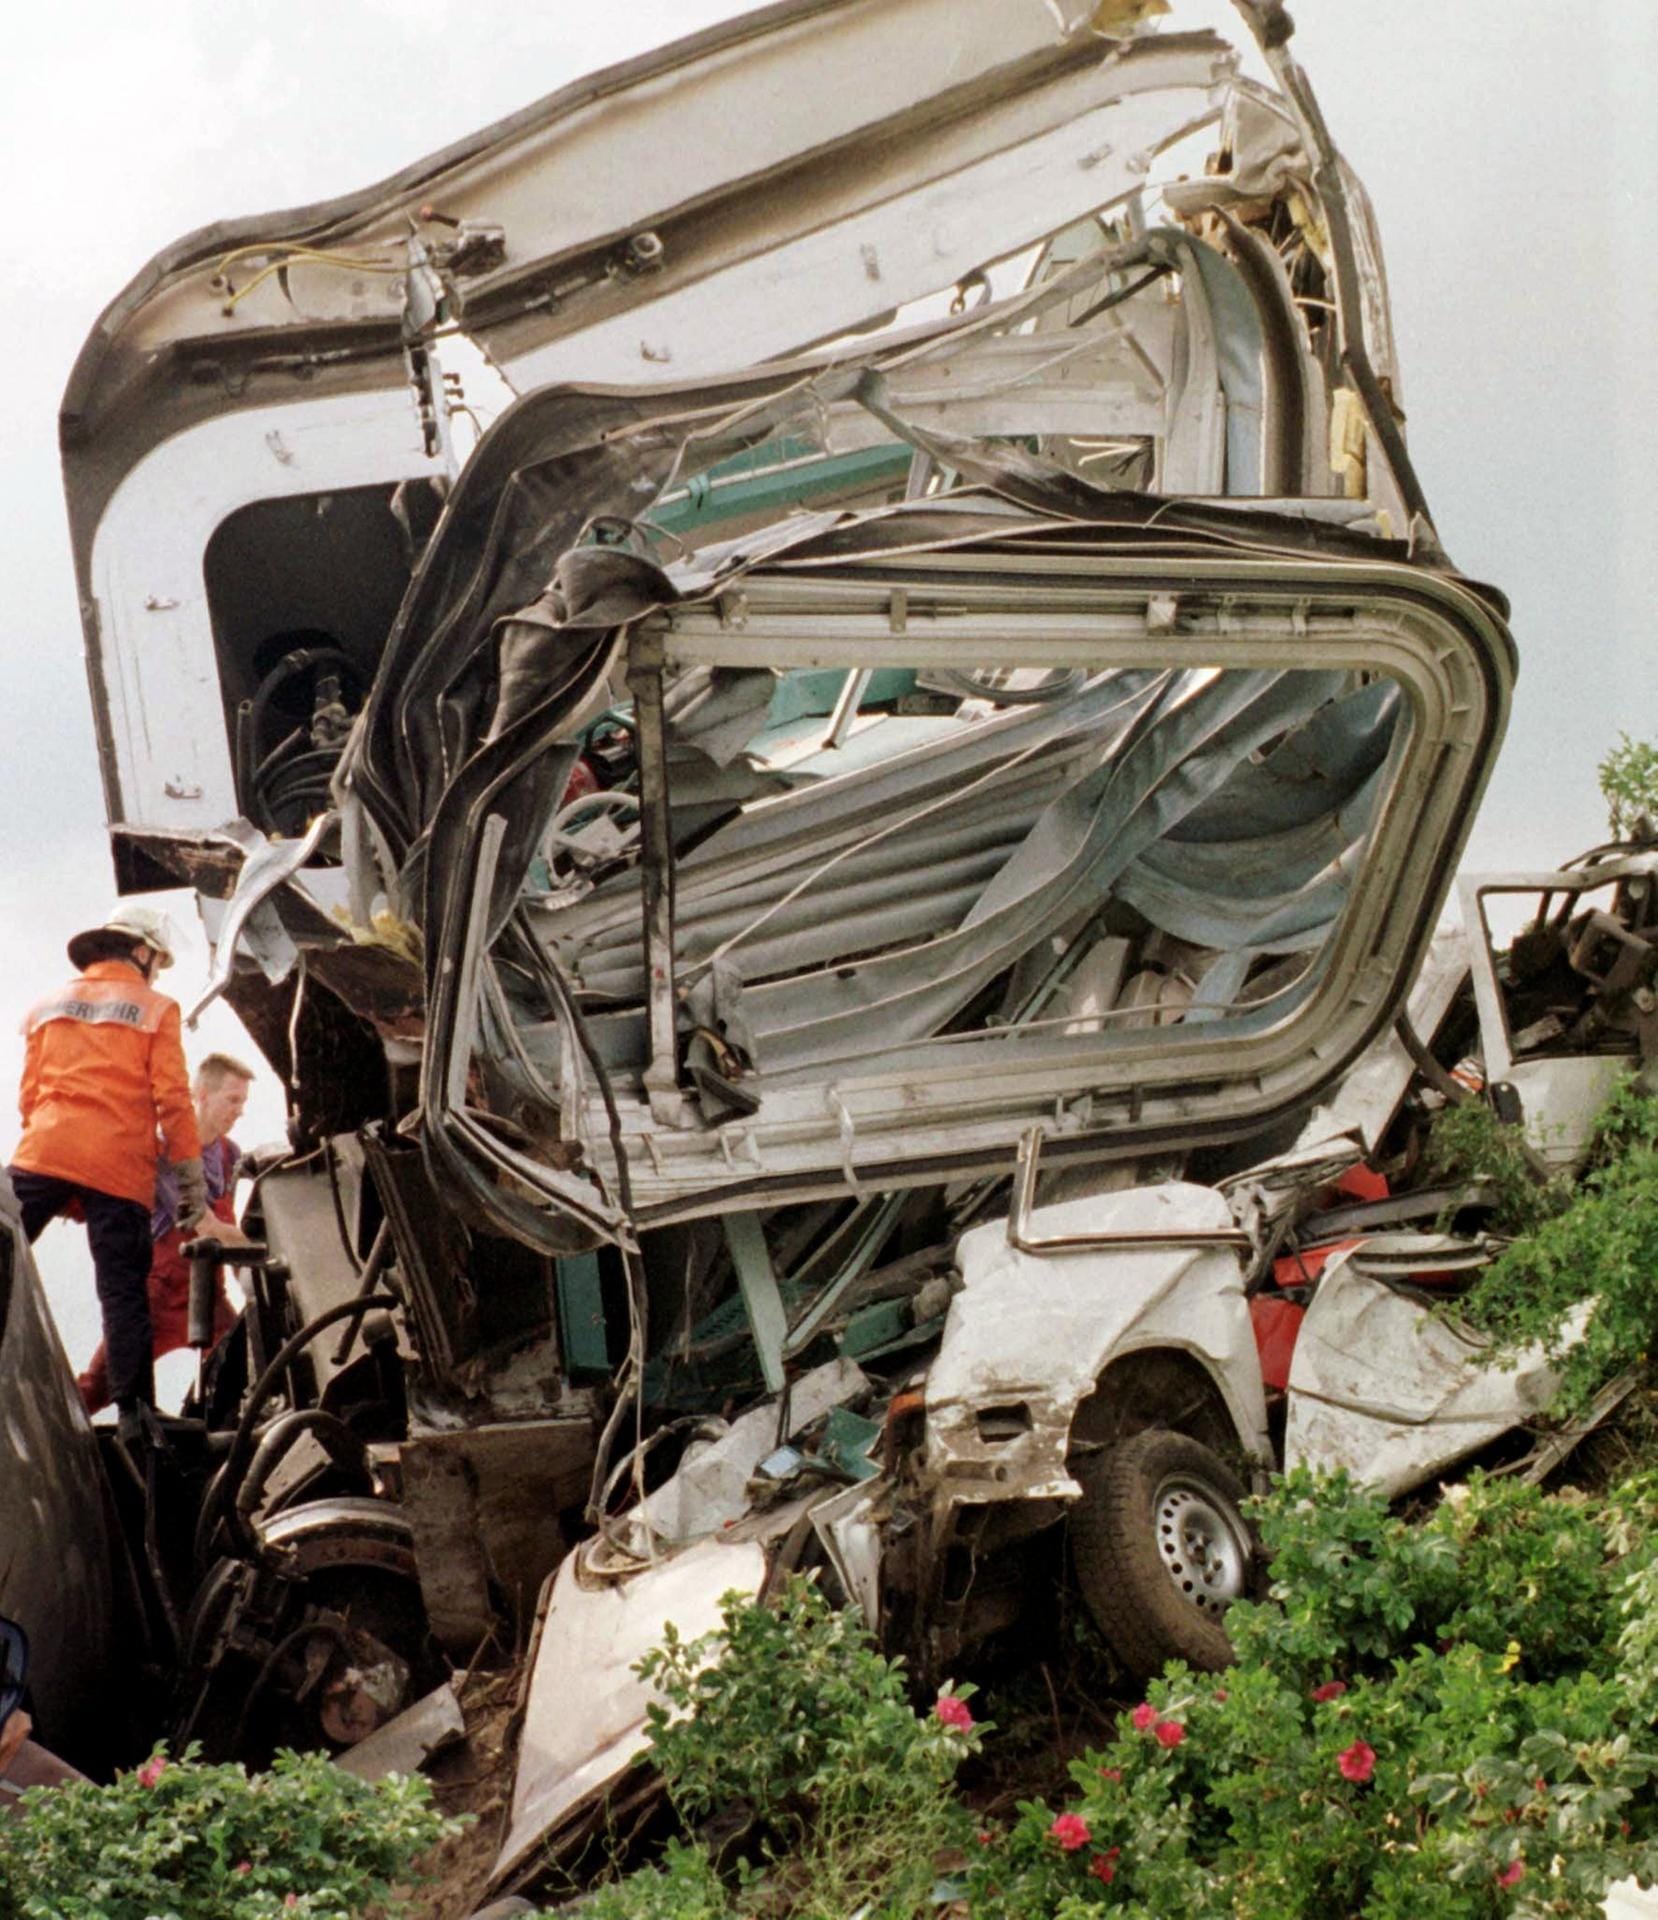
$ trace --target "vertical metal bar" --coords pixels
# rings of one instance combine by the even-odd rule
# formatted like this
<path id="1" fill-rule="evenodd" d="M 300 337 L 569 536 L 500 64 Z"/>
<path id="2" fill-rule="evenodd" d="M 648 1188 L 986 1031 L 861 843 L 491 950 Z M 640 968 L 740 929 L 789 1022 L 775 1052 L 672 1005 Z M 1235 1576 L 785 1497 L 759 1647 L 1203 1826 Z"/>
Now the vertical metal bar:
<path id="1" fill-rule="evenodd" d="M 780 1394 L 784 1385 L 783 1351 L 787 1330 L 786 1311 L 758 1217 L 751 1213 L 732 1213 L 724 1216 L 724 1230 L 768 1392 Z"/>
<path id="2" fill-rule="evenodd" d="M 477 1026 L 480 962 L 494 880 L 506 827 L 505 817 L 493 813 L 486 817 L 481 835 L 466 931 L 458 966 L 454 1022 L 445 1088 L 445 1107 L 452 1110 L 463 1105 Z"/>
<path id="3" fill-rule="evenodd" d="M 792 1357 L 804 1349 L 853 1283 L 867 1271 L 909 1197 L 907 1192 L 901 1190 L 887 1196 L 876 1205 L 853 1247 L 812 1305 L 788 1334 L 784 1346 L 785 1357 Z"/>
<path id="4" fill-rule="evenodd" d="M 829 748 L 841 748 L 850 731 L 873 677 L 874 671 L 871 667 L 850 670 L 837 698 L 832 714 L 825 744 Z"/>
<path id="5" fill-rule="evenodd" d="M 1235 0 L 1292 110 L 1313 168 L 1313 186 L 1328 239 L 1336 298 L 1336 323 L 1341 362 L 1359 395 L 1408 517 L 1421 520 L 1432 550 L 1439 546 L 1428 503 L 1408 452 L 1390 396 L 1376 374 L 1369 355 L 1353 230 L 1341 160 L 1308 77 L 1287 49 L 1294 28 L 1281 0 Z"/>
<path id="6" fill-rule="evenodd" d="M 660 635 L 635 633 L 630 639 L 628 684 L 634 703 L 640 783 L 641 835 L 639 864 L 649 997 L 648 1022 L 650 1057 L 643 1083 L 654 1109 L 675 1097 L 678 1086 L 671 823 L 667 788 L 662 643 Z"/>
<path id="7" fill-rule="evenodd" d="M 1463 874 L 1457 881 L 1487 1085 L 1509 1081 L 1513 1064 L 1500 986 L 1497 980 L 1489 926 L 1485 912 L 1481 876 Z"/>

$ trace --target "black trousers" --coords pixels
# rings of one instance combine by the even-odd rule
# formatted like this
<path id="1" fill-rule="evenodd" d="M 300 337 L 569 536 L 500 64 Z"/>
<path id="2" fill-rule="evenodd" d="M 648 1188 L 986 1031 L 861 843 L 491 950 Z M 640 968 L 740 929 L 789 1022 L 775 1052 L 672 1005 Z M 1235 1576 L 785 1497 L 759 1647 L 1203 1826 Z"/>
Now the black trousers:
<path id="1" fill-rule="evenodd" d="M 111 1399 L 123 1410 L 138 1403 L 154 1404 L 152 1332 L 147 1283 L 152 1256 L 151 1215 L 147 1206 L 60 1178 L 14 1167 L 8 1171 L 20 1205 L 25 1235 L 32 1244 L 49 1221 L 63 1212 L 72 1200 L 78 1200 L 85 1218 L 102 1316 Z"/>

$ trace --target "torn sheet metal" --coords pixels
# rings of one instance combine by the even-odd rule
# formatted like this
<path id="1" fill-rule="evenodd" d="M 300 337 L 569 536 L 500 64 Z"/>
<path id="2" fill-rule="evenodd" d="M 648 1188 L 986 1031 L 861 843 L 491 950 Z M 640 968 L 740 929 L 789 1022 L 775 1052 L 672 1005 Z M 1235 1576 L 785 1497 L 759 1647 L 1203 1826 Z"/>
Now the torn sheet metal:
<path id="1" fill-rule="evenodd" d="M 681 1545 L 713 1533 L 740 1518 L 750 1508 L 749 1483 L 760 1464 L 783 1440 L 802 1433 L 831 1409 L 852 1399 L 869 1384 L 855 1362 L 842 1358 L 814 1369 L 791 1384 L 782 1432 L 778 1402 L 767 1401 L 740 1416 L 715 1438 L 691 1440 L 674 1475 L 646 1498 L 628 1524 L 639 1534 L 638 1551 L 647 1552 L 647 1536 L 667 1546 Z"/>
<path id="2" fill-rule="evenodd" d="M 767 1555 L 762 1542 L 722 1534 L 698 1543 L 620 1581 L 608 1580 L 589 1570 L 584 1549 L 569 1555 L 556 1573 L 532 1657 L 510 1821 L 492 1878 L 498 1885 L 607 1788 L 647 1745 L 646 1711 L 654 1691 L 632 1669 L 661 1642 L 669 1622 L 687 1642 L 718 1629 L 724 1595 L 758 1595 L 766 1575 Z"/>
<path id="3" fill-rule="evenodd" d="M 1072 1418 L 1110 1362 L 1142 1348 L 1171 1349 L 1194 1357 L 1215 1384 L 1245 1451 L 1265 1461 L 1271 1457 L 1259 1363 L 1236 1250 L 1226 1247 L 1157 1250 L 1105 1249 L 1059 1256 L 1022 1253 L 1009 1243 L 1006 1222 L 995 1222 L 963 1235 L 956 1254 L 964 1286 L 951 1303 L 939 1354 L 928 1374 L 925 1469 L 947 1501 L 1075 1499 L 1081 1491 L 1065 1465 Z M 1040 1238 L 1147 1230 L 1226 1232 L 1234 1226 L 1226 1201 L 1210 1188 L 1172 1183 L 1039 1207 L 1032 1222 Z M 980 1416 L 1001 1409 L 1021 1411 L 1006 1422 L 985 1421 Z"/>
<path id="4" fill-rule="evenodd" d="M 233 805 L 218 769 L 179 798 L 174 749 L 214 756 L 224 716 L 248 710 L 235 777 L 259 799 L 272 755 L 303 748 L 299 798 L 330 792 L 346 818 L 347 893 L 361 914 L 381 895 L 421 939 L 424 1009 L 354 1010 L 402 1068 L 421 1040 L 419 1143 L 469 1219 L 556 1257 L 696 1215 L 996 1170 L 1028 1127 L 1057 1109 L 1057 1158 L 1102 1158 L 1156 1138 L 1230 1138 L 1315 1096 L 1379 1030 L 1423 939 L 1503 726 L 1512 661 L 1494 600 L 1447 573 L 1423 513 L 1329 515 L 1329 463 L 1306 456 L 1338 372 L 1393 371 L 1379 253 L 1297 67 L 1270 98 L 1204 33 L 1103 35 L 1080 6 L 963 0 L 944 27 L 938 0 L 831 0 L 755 14 L 527 111 L 424 165 L 451 239 L 410 237 L 398 183 L 309 211 L 303 261 L 267 222 L 214 233 L 281 256 L 228 294 L 203 237 L 176 247 L 105 316 L 66 401 L 65 443 L 86 604 L 99 606 L 116 826 L 135 811 L 164 836 Z M 335 223 L 408 252 L 523 396 L 486 434 L 418 542 L 408 482 L 430 467 L 386 446 L 380 405 L 404 376 L 402 294 L 395 354 L 320 270 Z M 267 514 L 297 570 L 321 521 L 288 488 L 359 497 L 364 533 L 400 527 L 375 590 L 397 613 L 352 638 L 359 592 L 324 647 L 273 652 L 266 611 L 185 589 L 233 508 Z M 981 1016 L 1032 948 L 1105 913 L 1201 949 L 1149 1023 Z M 639 833 L 545 884 L 576 771 L 639 802 Z M 1211 221 L 1157 225 L 1142 194 L 1177 143 L 1225 116 Z M 795 732 L 761 700 L 772 681 L 887 672 L 914 682 L 882 712 L 860 699 Z M 290 665 L 328 663 L 286 739 L 255 751 Z M 1393 477 L 1369 508 L 1411 492 L 1396 422 L 1346 385 Z M 161 513 L 204 471 L 235 496 L 187 527 Z M 717 146 L 644 180 L 637 156 L 718 123 Z M 208 688 L 223 710 L 181 722 L 160 700 L 159 673 Z M 636 761 L 601 778 L 587 752 L 595 725 L 631 728 Z M 299 312 L 308 360 L 303 392 L 264 371 Z M 604 388 L 643 359 L 673 387 Z M 118 588 L 148 568 L 162 586 L 135 612 Z M 367 545 L 352 539 L 307 575 L 357 568 Z M 165 384 L 200 351 L 220 380 Z M 100 429 L 119 396 L 125 440 L 109 449 Z M 626 177 L 584 170 L 626 148 Z M 227 457 L 244 435 L 259 478 Z"/>
<path id="5" fill-rule="evenodd" d="M 1391 1029 L 1380 1037 L 1306 1122 L 1298 1143 L 1311 1144 L 1339 1133 L 1352 1134 L 1364 1158 L 1376 1152 L 1414 1077 L 1417 1068 L 1397 1032 Z M 1469 950 L 1462 929 L 1446 928 L 1437 932 L 1408 995 L 1405 1012 L 1416 1034 L 1429 1037 L 1437 1031 L 1469 974 Z"/>
<path id="6" fill-rule="evenodd" d="M 1225 937 L 1298 948 L 1321 915 L 1363 936 L 1328 940 L 1318 964 L 1269 1002 L 1240 1009 L 1223 1049 L 1216 1019 L 1153 1040 L 1113 1025 L 1081 1039 L 1040 1021 L 938 1035 L 980 991 L 1050 933 L 1103 906 L 1132 857 L 1175 834 L 1270 742 L 1283 751 L 1348 699 L 1357 627 L 1259 607 L 1250 630 L 1273 665 L 1149 670 L 1039 604 L 1056 579 L 1021 565 L 1019 594 L 985 580 L 992 554 L 940 549 L 927 568 L 961 610 L 946 641 L 913 619 L 895 635 L 889 612 L 894 592 L 919 593 L 907 560 L 883 574 L 882 555 L 919 533 L 979 532 L 970 514 L 925 509 L 872 520 L 791 553 L 790 566 L 828 567 L 837 587 L 832 611 L 802 574 L 740 575 L 741 621 L 721 593 L 677 602 L 660 636 L 671 666 L 944 667 L 965 657 L 1083 674 L 1082 688 L 1038 716 L 992 720 L 841 779 L 761 802 L 706 838 L 675 870 L 673 976 L 665 943 L 646 992 L 637 875 L 623 874 L 574 905 L 534 918 L 535 932 L 581 993 L 600 1000 L 596 1037 L 609 1059 L 624 1131 L 649 1134 L 629 1176 L 641 1216 L 653 1222 L 718 1207 L 721 1193 L 801 1192 L 802 1178 L 842 1183 L 862 1165 L 892 1181 L 910 1161 L 938 1173 L 1009 1153 L 1042 1104 L 1132 1087 L 1140 1126 L 1220 1127 L 1232 1098 L 1255 1114 L 1336 1075 L 1343 1049 L 1328 1021 L 1360 1038 L 1386 1014 L 1375 985 L 1397 980 L 1437 875 L 1429 820 L 1460 815 L 1451 791 L 1471 762 L 1432 749 L 1441 725 L 1471 737 L 1499 718 L 1479 643 L 1463 628 L 1458 650 L 1414 657 L 1422 631 L 1389 658 L 1415 709 L 1404 738 L 1388 710 L 1356 700 L 1347 721 L 1394 756 L 1388 784 L 1328 835 L 1363 857 L 1304 869 L 1312 894 L 1264 894 Z M 743 1096 L 754 1113 L 714 1135 L 639 1097 L 644 1067 L 661 1077 L 667 1058 L 657 1037 L 706 968 L 729 962 L 722 1020 L 748 1065 Z M 1140 622 L 1139 658 L 1196 652 L 1202 641 L 1160 642 L 1145 604 L 1120 598 L 1090 570 L 1101 622 Z M 608 1110 L 594 1088 L 580 1101 L 587 1158 L 611 1180 Z M 1369 665 L 1415 621 L 1402 599 L 1378 616 L 1360 651 Z M 427 871 L 449 895 L 473 866 L 464 832 Z M 980 762 L 968 791 L 941 776 L 964 755 Z M 1136 1123 L 1116 1116 L 1109 1134 L 1124 1150 Z M 433 1044 L 442 1059 L 454 1045 L 446 1013 Z M 1347 775 L 1365 792 L 1369 757 L 1359 754 Z M 1278 663 L 1312 655 L 1321 668 L 1279 672 Z M 1186 1071 L 1205 1082 L 1201 1101 L 1183 1097 Z M 996 568 L 1017 567 L 1014 549 L 997 543 Z M 1084 1125 L 1055 1151 L 1083 1151 Z M 1469 696 L 1452 709 L 1448 670 Z M 458 930 L 459 899 L 441 917 Z"/>
<path id="7" fill-rule="evenodd" d="M 216 628 L 200 561 L 222 523 L 244 506 L 441 481 L 449 463 L 410 431 L 403 284 L 415 252 L 437 263 L 449 309 L 519 394 L 556 384 L 698 378 L 788 357 L 940 294 L 1066 222 L 1135 195 L 1165 148 L 1213 120 L 1236 56 L 1207 33 L 1103 43 L 1075 20 L 1059 31 L 1047 0 L 789 0 L 570 87 L 367 190 L 298 212 L 218 223 L 167 248 L 107 308 L 81 353 L 62 406 L 76 557 L 93 656 L 101 661 L 111 814 L 121 822 L 202 832 L 242 809 L 219 688 Z M 590 514 L 643 509 L 650 491 L 579 504 L 563 546 Z M 366 301 L 354 263 L 365 248 L 387 266 Z M 487 227 L 501 241 L 495 252 L 449 244 Z M 409 208 L 438 207 L 440 224 L 410 235 Z M 518 605 L 543 585 L 551 568 L 519 577 Z"/>
<path id="8" fill-rule="evenodd" d="M 1522 1121 L 1532 1150 L 1556 1170 L 1579 1163 L 1590 1145 L 1596 1115 L 1617 1079 L 1639 1059 L 1658 1057 L 1658 959 L 1658 850 L 1604 849 L 1565 870 L 1464 874 L 1458 884 L 1482 1035 L 1484 1075 L 1502 1117 Z M 1534 922 L 1512 948 L 1505 966 L 1498 963 L 1492 920 L 1517 909 Z M 1571 1020 L 1562 1020 L 1556 1008 L 1563 997 L 1580 1002 Z"/>
<path id="9" fill-rule="evenodd" d="M 925 762 L 926 784 L 897 786 L 884 827 L 868 839 L 866 863 L 844 858 L 815 885 L 809 879 L 832 849 L 807 840 L 805 861 L 773 867 L 769 887 L 730 885 L 731 864 L 745 858 L 716 833 L 688 865 L 675 902 L 682 965 L 692 968 L 716 951 L 760 982 L 742 994 L 743 1028 L 759 1070 L 785 1086 L 822 1062 L 921 1039 L 937 1031 L 1007 962 L 1013 929 L 1025 948 L 1114 890 L 1178 933 L 1200 919 L 1209 945 L 1307 946 L 1326 937 L 1346 890 L 1303 898 L 1305 886 L 1328 867 L 1331 845 L 1357 849 L 1369 830 L 1376 795 L 1367 791 L 1348 822 L 1321 822 L 1322 843 L 1306 862 L 1285 846 L 1262 847 L 1252 870 L 1273 885 L 1221 930 L 1219 901 L 1205 917 L 1194 905 L 1207 850 L 1197 845 L 1164 855 L 1166 918 L 1156 910 L 1150 869 L 1142 886 L 1119 884 L 1137 855 L 1177 834 L 1201 801 L 1223 793 L 1251 753 L 1323 712 L 1345 689 L 1336 674 L 1098 675 L 1075 704 L 1084 710 L 1046 718 L 1074 757 L 1069 768 L 1025 751 L 1017 730 L 981 740 L 968 728 L 968 748 L 986 769 L 967 803 L 988 846 L 977 861 L 959 858 L 939 892 L 916 882 L 940 857 L 940 829 L 969 853 L 961 819 L 938 820 L 936 794 L 962 791 L 961 755 L 935 751 Z M 581 984 L 615 995 L 641 992 L 642 956 L 620 977 L 583 935 L 591 916 L 577 908 L 559 942 Z M 874 917 L 864 924 L 856 903 L 871 866 L 900 882 L 895 901 L 875 889 Z M 822 959 L 890 945 L 907 942 L 895 958 L 823 970 Z M 783 808 L 809 833 L 814 795 L 801 793 L 771 810 L 775 832 Z M 1109 729 L 1089 726 L 1090 710 L 1114 711 Z M 1244 867 L 1235 844 L 1208 856 Z M 702 899 L 717 916 L 705 934 L 696 911 Z M 1175 883 L 1182 852 L 1192 877 Z"/>
<path id="10" fill-rule="evenodd" d="M 1442 1236 L 1386 1235 L 1329 1261 L 1300 1328 L 1290 1373 L 1285 1465 L 1341 1469 L 1391 1497 L 1418 1486 L 1458 1459 L 1545 1410 L 1559 1387 L 1559 1374 L 1541 1347 L 1523 1349 L 1512 1368 L 1492 1363 L 1489 1342 L 1364 1269 L 1370 1253 L 1384 1272 L 1416 1263 L 1418 1272 L 1447 1265 Z M 1587 1305 L 1574 1311 L 1566 1337 L 1586 1319 Z"/>
<path id="11" fill-rule="evenodd" d="M 336 816 L 326 812 L 318 815 L 305 834 L 295 841 L 271 843 L 256 835 L 248 848 L 235 893 L 224 916 L 215 945 L 207 987 L 185 1016 L 187 1024 L 194 1028 L 201 1014 L 228 986 L 238 946 L 250 917 L 288 880 L 300 871 L 315 855 L 324 838 L 336 823 Z"/>
<path id="12" fill-rule="evenodd" d="M 269 985 L 278 985 L 290 976 L 299 959 L 299 948 L 287 931 L 270 900 L 259 900 L 246 915 L 238 932 L 224 949 L 225 979 L 214 991 L 221 992 L 227 984 L 237 946 L 253 960 Z M 217 954 L 224 939 L 228 915 L 225 902 L 198 896 L 204 929 L 211 947 Z M 198 1013 L 208 1004 L 204 999 L 194 1011 Z"/>
<path id="13" fill-rule="evenodd" d="M 335 1764 L 361 1778 L 373 1781 L 393 1773 L 408 1775 L 419 1771 L 431 1758 L 466 1739 L 466 1721 L 452 1685 L 446 1682 L 337 1757 Z"/>
<path id="14" fill-rule="evenodd" d="M 1505 1084 L 1517 1095 L 1527 1141 L 1545 1165 L 1558 1173 L 1581 1166 L 1593 1143 L 1600 1114 L 1616 1086 L 1631 1073 L 1631 1057 L 1615 1053 L 1597 1056 L 1528 1060 L 1514 1063 Z"/>
<path id="15" fill-rule="evenodd" d="M 891 1487 L 883 1476 L 850 1486 L 813 1506 L 811 1514 L 813 1528 L 829 1556 L 845 1592 L 861 1613 L 870 1631 L 878 1633 L 881 1626 L 881 1569 L 884 1545 L 882 1523 L 891 1499 Z"/>
<path id="16" fill-rule="evenodd" d="M 879 1555 L 872 1535 L 856 1541 L 859 1522 L 849 1508 L 873 1497 L 883 1482 L 867 1480 L 825 1499 L 819 1491 L 755 1514 L 751 1482 L 783 1440 L 801 1434 L 868 1387 L 858 1366 L 843 1358 L 820 1366 L 791 1383 L 785 1408 L 774 1400 L 752 1408 L 715 1437 L 692 1439 L 674 1476 L 600 1536 L 569 1555 L 553 1575 L 534 1649 L 511 1824 L 494 1879 L 509 1879 L 517 1862 L 606 1791 L 646 1744 L 645 1709 L 653 1695 L 630 1669 L 660 1641 L 668 1622 L 688 1641 L 717 1628 L 723 1594 L 760 1592 L 768 1562 L 767 1544 L 809 1510 L 844 1529 L 863 1589 L 873 1594 Z"/>

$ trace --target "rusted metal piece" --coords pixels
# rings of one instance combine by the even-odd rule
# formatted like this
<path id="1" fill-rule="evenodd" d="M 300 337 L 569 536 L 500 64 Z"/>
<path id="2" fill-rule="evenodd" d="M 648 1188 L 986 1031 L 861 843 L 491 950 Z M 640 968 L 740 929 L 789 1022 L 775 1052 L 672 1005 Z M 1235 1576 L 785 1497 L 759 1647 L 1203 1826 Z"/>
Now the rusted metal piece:
<path id="1" fill-rule="evenodd" d="M 468 1658 L 491 1634 L 504 1641 L 527 1633 L 538 1592 L 570 1543 L 560 1516 L 579 1509 L 586 1494 L 595 1435 L 592 1419 L 581 1415 L 492 1422 L 453 1432 L 431 1431 L 411 1437 L 399 1447 L 404 1505 L 414 1532 L 423 1593 L 433 1634 L 453 1657 Z"/>
<path id="2" fill-rule="evenodd" d="M 478 1526 L 476 1478 L 463 1451 L 435 1446 L 428 1441 L 404 1446 L 400 1451 L 403 1502 L 412 1526 L 427 1621 L 435 1639 L 452 1657 L 464 1659 L 474 1652 L 492 1630 L 496 1619 L 489 1590 L 489 1568 Z"/>
<path id="3" fill-rule="evenodd" d="M 642 1077 L 654 1118 L 670 1125 L 681 1109 L 678 1063 L 678 1006 L 675 983 L 673 850 L 667 774 L 661 635 L 636 631 L 629 645 L 628 687 L 633 696 L 637 730 L 641 820 L 639 872 L 648 982 L 648 1030 L 650 1059 Z"/>
<path id="4" fill-rule="evenodd" d="M 400 1712 L 406 1697 L 409 1675 L 407 1664 L 383 1647 L 367 1643 L 349 1663 L 329 1674 L 320 1691 L 318 1721 L 328 1739 L 350 1747 L 372 1735 Z"/>
<path id="5" fill-rule="evenodd" d="M 337 1765 L 363 1779 L 377 1779 L 389 1773 L 413 1774 L 431 1759 L 466 1739 L 466 1721 L 452 1684 L 447 1682 L 362 1738 L 338 1758 Z"/>
<path id="6" fill-rule="evenodd" d="M 1596 1395 L 1580 1419 L 1570 1421 L 1557 1432 L 1543 1436 L 1527 1458 L 1518 1467 L 1518 1477 L 1529 1485 L 1538 1485 L 1567 1461 L 1581 1442 L 1598 1429 L 1641 1383 L 1642 1374 L 1631 1369 L 1611 1381 Z"/>

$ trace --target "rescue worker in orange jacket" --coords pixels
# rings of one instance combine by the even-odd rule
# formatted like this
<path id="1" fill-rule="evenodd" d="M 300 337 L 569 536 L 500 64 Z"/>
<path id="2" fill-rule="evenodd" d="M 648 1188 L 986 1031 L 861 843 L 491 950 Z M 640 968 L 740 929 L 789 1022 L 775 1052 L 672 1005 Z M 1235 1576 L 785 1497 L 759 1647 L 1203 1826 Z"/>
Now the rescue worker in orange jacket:
<path id="1" fill-rule="evenodd" d="M 214 1051 L 200 1063 L 191 1089 L 201 1144 L 208 1214 L 187 1233 L 177 1223 L 178 1182 L 170 1166 L 160 1169 L 151 1224 L 153 1247 L 148 1286 L 154 1360 L 188 1345 L 190 1265 L 182 1250 L 192 1235 L 223 1239 L 240 1237 L 234 1218 L 235 1176 L 242 1155 L 227 1131 L 243 1114 L 254 1071 L 227 1054 Z M 89 1415 L 111 1404 L 106 1348 L 101 1343 L 77 1383 Z M 225 1290 L 223 1265 L 215 1264 L 212 1346 L 216 1347 L 233 1325 L 235 1316 Z"/>
<path id="2" fill-rule="evenodd" d="M 128 1429 L 154 1401 L 151 1322 L 147 1288 L 151 1257 L 151 1213 L 156 1187 L 159 1137 L 179 1176 L 181 1224 L 192 1225 L 205 1210 L 201 1146 L 181 1044 L 179 1007 L 149 985 L 154 974 L 172 962 L 173 935 L 163 912 L 130 904 L 68 942 L 68 956 L 80 977 L 35 1006 L 25 1020 L 26 1050 L 20 1097 L 24 1131 L 10 1168 L 27 1238 L 33 1243 L 49 1220 L 75 1205 L 86 1222 L 102 1315 L 112 1397 Z"/>

